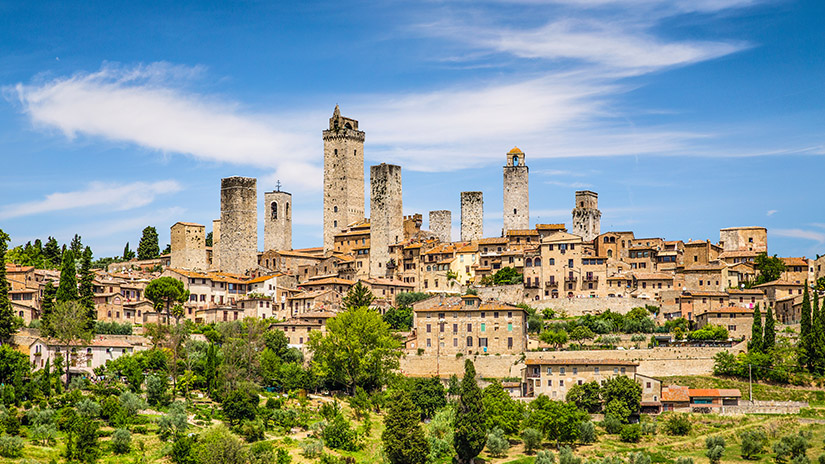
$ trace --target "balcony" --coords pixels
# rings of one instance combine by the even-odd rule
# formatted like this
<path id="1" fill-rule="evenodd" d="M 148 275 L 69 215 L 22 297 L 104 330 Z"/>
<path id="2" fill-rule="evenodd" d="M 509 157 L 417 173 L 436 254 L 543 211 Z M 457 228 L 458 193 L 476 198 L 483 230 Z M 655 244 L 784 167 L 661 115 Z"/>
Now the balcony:
<path id="1" fill-rule="evenodd" d="M 599 279 L 598 276 L 588 275 L 590 276 L 585 276 L 583 279 L 583 281 L 588 282 L 598 282 Z"/>
<path id="2" fill-rule="evenodd" d="M 545 282 L 545 287 L 550 288 L 557 288 L 559 284 L 559 282 L 554 280 L 555 281 L 549 281 Z"/>
<path id="3" fill-rule="evenodd" d="M 569 275 L 564 277 L 564 281 L 567 282 L 574 282 L 578 281 L 578 277 L 577 276 L 573 276 Z"/>

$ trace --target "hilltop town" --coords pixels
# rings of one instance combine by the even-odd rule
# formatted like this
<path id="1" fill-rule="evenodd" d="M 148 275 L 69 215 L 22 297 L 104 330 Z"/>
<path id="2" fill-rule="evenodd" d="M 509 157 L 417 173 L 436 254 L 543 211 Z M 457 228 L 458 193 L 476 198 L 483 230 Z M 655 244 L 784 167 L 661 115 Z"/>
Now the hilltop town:
<path id="1" fill-rule="evenodd" d="M 321 456 L 325 445 L 333 456 L 372 462 L 375 457 L 356 454 L 380 441 L 369 428 L 358 433 L 367 445 L 338 448 L 328 436 L 315 454 L 281 439 L 294 433 L 311 438 L 309 416 L 291 422 L 230 413 L 225 402 L 248 381 L 256 385 L 270 410 L 310 414 L 286 407 L 289 401 L 310 401 L 330 425 L 341 413 L 322 409 L 335 394 L 351 398 L 347 416 L 360 423 L 383 408 L 358 395 L 378 395 L 394 382 L 411 382 L 412 388 L 435 389 L 425 397 L 454 401 L 462 395 L 461 376 L 507 397 L 524 418 L 544 400 L 576 405 L 584 417 L 605 423 L 603 437 L 615 436 L 632 424 L 652 424 L 652 418 L 677 412 L 712 417 L 715 425 L 733 416 L 756 424 L 754 417 L 794 417 L 825 400 L 816 395 L 825 359 L 816 347 L 825 321 L 818 308 L 825 286 L 825 258 L 771 256 L 766 227 L 720 224 L 719 238 L 637 237 L 633 231 L 602 231 L 597 191 L 572 191 L 570 225 L 531 223 L 528 156 L 517 147 L 503 153 L 503 211 L 485 211 L 482 191 L 460 192 L 461 211 L 427 210 L 428 230 L 422 213 L 403 215 L 402 166 L 383 163 L 369 167 L 369 198 L 365 200 L 364 131 L 336 107 L 324 131 L 323 242 L 312 248 L 292 249 L 292 196 L 278 185 L 260 195 L 256 178 L 232 177 L 220 179 L 220 210 L 212 224 L 196 224 L 183 217 L 169 228 L 169 250 L 142 260 L 125 256 L 93 270 L 80 251 L 66 268 L 68 248 L 55 266 L 39 268 L 23 260 L 31 244 L 10 249 L 5 262 L 8 304 L 19 325 L 7 342 L 28 364 L 25 375 L 0 379 L 19 386 L 6 407 L 53 409 L 49 397 L 82 390 L 126 407 L 122 392 L 142 393 L 143 380 L 151 407 L 197 428 L 224 418 L 248 442 L 275 440 L 290 458 L 307 463 Z M 340 362 L 364 355 L 331 341 L 343 323 L 367 335 L 374 326 L 359 321 L 372 316 L 388 332 L 381 353 L 359 376 L 335 375 L 327 349 L 341 354 Z M 67 285 L 74 286 L 77 300 L 88 309 L 88 332 L 62 336 L 56 321 L 70 313 L 57 309 Z M 639 390 L 623 414 L 612 414 L 603 387 L 621 378 Z M 146 421 L 112 420 L 95 416 L 137 436 L 146 432 Z M 592 445 L 598 439 L 576 431 L 559 442 Z M 158 426 L 159 432 L 184 441 L 186 425 Z M 605 404 L 587 407 L 581 399 L 590 384 Z M 780 394 L 763 382 L 800 385 L 799 394 Z M 503 229 L 484 231 L 484 215 L 502 215 Z M 37 395 L 21 385 L 43 377 L 46 387 Z M 187 403 L 189 417 L 171 409 L 175 398 Z M 517 426 L 501 432 L 517 442 L 523 431 Z M 263 213 L 263 250 L 259 250 L 258 212 Z M 453 213 L 460 218 L 460 237 L 453 236 Z M 532 457 L 526 437 L 518 452 Z M 262 426 L 261 430 L 244 429 L 247 419 Z M 167 459 L 156 442 L 153 458 Z M 428 460 L 446 463 L 449 451 Z M 486 459 L 497 460 L 497 450 L 488 448 Z M 678 447 L 660 463 L 675 461 Z M 550 443 L 563 432 L 546 432 Z M 754 396 L 747 375 L 759 385 Z M 436 410 L 421 415 L 435 422 Z M 586 456 L 603 456 L 595 447 Z M 705 436 L 707 425 L 694 424 Z M 214 416 L 220 402 L 224 416 Z M 621 419 L 611 430 L 610 419 Z"/>

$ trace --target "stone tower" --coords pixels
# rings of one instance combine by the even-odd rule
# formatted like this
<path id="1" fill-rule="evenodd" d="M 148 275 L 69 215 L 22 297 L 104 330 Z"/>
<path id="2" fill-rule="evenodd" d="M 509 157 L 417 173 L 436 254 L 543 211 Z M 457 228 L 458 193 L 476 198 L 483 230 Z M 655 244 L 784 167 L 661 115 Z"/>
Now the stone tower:
<path id="1" fill-rule="evenodd" d="M 264 236 L 264 250 L 292 250 L 292 217 L 291 219 L 292 198 L 291 194 L 280 190 L 280 182 L 278 182 L 274 191 L 264 193 L 264 213 L 265 217 Z"/>
<path id="2" fill-rule="evenodd" d="M 600 221 L 601 213 L 598 209 L 598 193 L 586 190 L 585 191 L 575 191 L 575 207 L 572 212 L 572 216 L 573 224 L 572 233 L 581 236 L 584 241 L 593 241 L 600 233 Z"/>
<path id="3" fill-rule="evenodd" d="M 220 262 L 220 270 L 228 273 L 243 274 L 252 269 L 257 268 L 257 201 L 256 178 L 230 177 L 221 179 L 221 217 L 219 250 Z"/>
<path id="4" fill-rule="evenodd" d="M 451 211 L 446 210 L 429 211 L 429 226 L 430 230 L 441 242 L 446 243 L 451 242 Z"/>
<path id="5" fill-rule="evenodd" d="M 503 168 L 503 236 L 508 230 L 529 229 L 529 198 L 528 181 L 529 169 L 525 162 L 525 155 L 517 146 L 507 152 L 507 164 Z"/>
<path id="6" fill-rule="evenodd" d="M 483 238 L 483 192 L 475 191 L 473 192 L 461 192 L 461 240 L 466 242 Z"/>
<path id="7" fill-rule="evenodd" d="M 206 247 L 205 226 L 198 224 L 182 222 L 178 222 L 171 227 L 171 237 L 170 244 L 171 250 L 170 265 L 172 268 L 192 270 L 207 270 L 207 259 Z"/>
<path id="8" fill-rule="evenodd" d="M 219 255 L 220 245 L 220 219 L 212 220 L 212 231 L 213 235 L 212 246 L 212 257 L 211 264 L 209 267 L 210 269 L 219 270 L 220 268 L 220 259 Z"/>
<path id="9" fill-rule="evenodd" d="M 329 129 L 323 131 L 324 149 L 324 217 L 323 232 L 325 253 L 334 249 L 334 235 L 350 224 L 364 219 L 365 202 L 364 193 L 364 158 L 363 149 L 365 136 L 364 132 L 358 130 L 358 121 L 341 116 L 339 108 L 337 104 L 329 121 Z"/>
<path id="10" fill-rule="evenodd" d="M 389 246 L 404 240 L 404 220 L 402 204 L 402 182 L 400 166 L 382 163 L 382 164 L 370 167 L 370 183 L 371 187 L 370 204 L 370 278 L 385 277 L 387 274 L 387 264 L 390 259 Z"/>

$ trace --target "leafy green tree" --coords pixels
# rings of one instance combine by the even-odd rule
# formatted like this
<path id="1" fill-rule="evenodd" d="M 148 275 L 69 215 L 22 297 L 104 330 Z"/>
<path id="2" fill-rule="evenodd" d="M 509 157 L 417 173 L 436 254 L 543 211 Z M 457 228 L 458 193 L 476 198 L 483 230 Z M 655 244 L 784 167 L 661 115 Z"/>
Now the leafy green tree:
<path id="1" fill-rule="evenodd" d="M 144 291 L 144 295 L 148 300 L 152 301 L 156 311 L 165 313 L 169 319 L 174 316 L 177 323 L 183 315 L 182 309 L 173 311 L 174 308 L 186 302 L 189 298 L 190 292 L 184 288 L 183 283 L 175 278 L 166 276 L 152 280 L 146 287 Z"/>
<path id="2" fill-rule="evenodd" d="M 807 458 L 807 451 L 811 446 L 808 436 L 805 432 L 800 430 L 796 433 L 784 436 L 773 446 L 773 451 L 776 455 L 774 460 L 778 463 L 795 462 L 798 458 Z"/>
<path id="3" fill-rule="evenodd" d="M 5 344 L 10 342 L 18 328 L 18 324 L 15 318 L 9 295 L 10 286 L 6 274 L 6 261 L 7 243 L 10 237 L 0 228 L 0 343 Z"/>
<path id="4" fill-rule="evenodd" d="M 473 362 L 467 358 L 465 362 L 465 370 L 461 388 L 461 392 L 456 412 L 454 430 L 454 447 L 457 454 L 457 460 L 459 464 L 473 464 L 475 458 L 483 449 L 486 443 L 486 416 L 483 402 L 482 393 L 477 384 L 476 373 Z"/>
<path id="5" fill-rule="evenodd" d="M 631 414 L 638 412 L 640 407 L 642 390 L 641 385 L 623 374 L 609 379 L 603 382 L 601 392 L 601 396 L 605 405 L 609 405 L 613 402 L 620 402 L 624 404 Z M 627 418 L 621 418 L 625 423 Z"/>
<path id="6" fill-rule="evenodd" d="M 497 457 L 501 457 L 506 456 L 507 451 L 509 448 L 509 442 L 506 437 L 504 431 L 500 428 L 497 427 L 488 433 L 486 447 L 490 456 Z"/>
<path id="7" fill-rule="evenodd" d="M 798 360 L 800 368 L 810 368 L 814 359 L 813 354 L 811 320 L 811 308 L 810 297 L 808 289 L 807 280 L 804 286 L 803 300 L 801 306 L 800 333 L 799 340 L 797 345 L 798 353 Z"/>
<path id="8" fill-rule="evenodd" d="M 100 454 L 99 432 L 98 434 L 99 421 L 89 418 L 80 416 L 67 431 L 66 440 L 66 452 L 65 456 L 68 462 L 80 462 L 86 464 L 92 464 L 98 461 Z"/>
<path id="9" fill-rule="evenodd" d="M 213 245 L 213 231 L 211 231 L 206 235 L 205 240 L 205 246 L 210 247 L 214 246 Z"/>
<path id="10" fill-rule="evenodd" d="M 130 250 L 129 242 L 127 242 L 124 248 L 122 259 L 125 261 L 128 261 L 135 258 L 135 256 L 136 256 L 134 251 Z"/>
<path id="11" fill-rule="evenodd" d="M 595 336 L 594 332 L 588 328 L 583 326 L 578 326 L 569 334 L 569 338 L 579 344 L 580 348 L 583 347 L 584 343 L 589 340 L 592 340 Z"/>
<path id="12" fill-rule="evenodd" d="M 546 330 L 541 333 L 539 339 L 543 342 L 549 344 L 553 346 L 557 349 L 561 349 L 568 342 L 569 338 L 568 333 L 564 329 L 560 330 Z"/>
<path id="13" fill-rule="evenodd" d="M 87 324 L 90 331 L 94 330 L 97 317 L 97 313 L 94 300 L 93 282 L 94 278 L 94 274 L 91 269 L 92 257 L 92 252 L 91 248 L 87 246 L 82 252 L 80 272 L 79 300 L 81 304 L 87 311 Z"/>
<path id="14" fill-rule="evenodd" d="M 724 437 L 720 436 L 710 436 L 706 438 L 706 456 L 708 457 L 711 464 L 717 464 L 720 462 L 725 450 L 726 445 Z"/>
<path id="15" fill-rule="evenodd" d="M 758 352 L 763 351 L 763 328 L 760 308 L 758 303 L 754 307 L 752 330 L 751 338 L 748 343 L 748 350 Z"/>
<path id="16" fill-rule="evenodd" d="M 51 327 L 50 323 L 53 310 L 55 303 L 57 289 L 53 285 L 51 281 L 47 281 L 44 286 L 43 299 L 41 300 L 40 319 L 40 334 L 47 337 L 51 335 Z"/>
<path id="17" fill-rule="evenodd" d="M 524 404 L 515 400 L 502 388 L 501 382 L 495 380 L 483 390 L 483 403 L 486 416 L 486 426 L 487 430 L 491 430 L 498 429 L 509 435 L 514 435 L 518 433 L 522 419 L 524 415 Z"/>
<path id="18" fill-rule="evenodd" d="M 523 282 L 523 274 L 519 273 L 514 267 L 504 267 L 495 273 L 492 277 L 492 281 L 494 285 L 508 285 L 519 284 Z"/>
<path id="19" fill-rule="evenodd" d="M 376 311 L 360 306 L 341 313 L 326 322 L 326 334 L 316 330 L 310 334 L 307 346 L 313 354 L 312 362 L 322 377 L 335 384 L 346 386 L 349 392 L 354 393 L 356 387 L 361 386 L 369 391 L 384 385 L 388 376 L 398 368 L 400 354 L 400 343 L 392 334 L 388 326 Z"/>
<path id="20" fill-rule="evenodd" d="M 754 264 L 758 275 L 754 283 L 756 285 L 774 281 L 779 279 L 785 270 L 785 266 L 782 260 L 775 255 L 771 258 L 765 252 L 758 254 L 754 260 Z"/>
<path id="21" fill-rule="evenodd" d="M 395 301 L 396 307 L 400 307 L 411 308 L 414 303 L 433 297 L 430 294 L 422 292 L 401 292 L 396 295 Z"/>
<path id="22" fill-rule="evenodd" d="M 825 318 L 825 307 L 820 311 L 818 293 L 814 289 L 812 297 L 811 340 L 810 345 L 812 361 L 811 366 L 812 372 L 818 375 L 822 375 L 825 371 L 825 327 L 823 327 L 823 318 Z"/>
<path id="23" fill-rule="evenodd" d="M 579 423 L 579 442 L 587 444 L 596 442 L 596 430 L 595 426 L 592 421 L 587 420 Z"/>
<path id="24" fill-rule="evenodd" d="M 402 307 L 392 307 L 387 310 L 382 317 L 393 330 L 402 331 L 407 331 L 411 329 L 413 321 L 413 311 L 408 307 L 400 306 Z"/>
<path id="25" fill-rule="evenodd" d="M 194 456 L 196 462 L 200 464 L 214 463 L 229 464 L 246 464 L 248 458 L 247 453 L 242 441 L 236 435 L 232 434 L 226 426 L 220 424 L 207 429 L 199 434 L 197 442 L 193 445 L 191 454 Z"/>
<path id="26" fill-rule="evenodd" d="M 348 310 L 365 307 L 369 307 L 375 298 L 369 288 L 363 285 L 362 285 L 360 281 L 354 285 L 342 299 L 342 306 Z"/>
<path id="27" fill-rule="evenodd" d="M 446 391 L 440 380 L 434 376 L 429 378 L 412 378 L 407 380 L 407 388 L 410 398 L 413 403 L 421 413 L 421 419 L 430 419 L 434 416 L 436 412 L 447 404 Z"/>
<path id="28" fill-rule="evenodd" d="M 629 443 L 636 443 L 640 441 L 641 437 L 641 429 L 639 424 L 627 424 L 622 426 L 619 435 L 621 441 Z"/>
<path id="29" fill-rule="evenodd" d="M 61 301 L 56 304 L 53 311 L 50 323 L 52 335 L 65 350 L 65 365 L 67 368 L 71 365 L 69 357 L 71 349 L 71 345 L 79 345 L 88 344 L 92 337 L 92 333 L 88 330 L 86 309 L 76 301 Z M 68 390 L 69 382 L 69 376 L 67 371 L 66 380 L 66 387 Z"/>
<path id="30" fill-rule="evenodd" d="M 772 307 L 768 306 L 763 332 L 762 349 L 765 353 L 769 353 L 774 349 L 776 337 L 775 322 Z"/>
<path id="31" fill-rule="evenodd" d="M 763 452 L 767 444 L 767 437 L 765 431 L 760 428 L 754 428 L 743 431 L 739 435 L 741 442 L 741 455 L 744 459 L 749 460 L 753 459 Z"/>
<path id="32" fill-rule="evenodd" d="M 231 424 L 236 424 L 246 420 L 250 420 L 255 419 L 258 411 L 258 406 L 260 398 L 256 391 L 249 390 L 235 389 L 227 395 L 222 404 L 224 414 L 229 420 Z"/>
<path id="33" fill-rule="evenodd" d="M 146 386 L 147 400 L 151 406 L 164 406 L 168 404 L 170 399 L 168 391 L 169 389 L 168 380 L 164 372 L 158 375 L 154 374 L 148 375 L 145 380 Z"/>
<path id="34" fill-rule="evenodd" d="M 579 408 L 592 414 L 598 413 L 602 409 L 601 394 L 601 387 L 597 381 L 592 381 L 579 385 L 573 385 L 568 392 L 566 396 L 566 401 L 574 403 Z"/>
<path id="35" fill-rule="evenodd" d="M 549 440 L 555 440 L 557 444 L 566 443 L 575 443 L 579 437 L 579 423 L 588 420 L 589 416 L 583 411 L 577 408 L 575 404 L 550 400 L 547 396 L 542 394 L 530 403 L 524 426 L 539 429 Z"/>
<path id="36" fill-rule="evenodd" d="M 31 367 L 29 363 L 28 356 L 15 349 L 10 344 L 0 345 L 0 385 L 5 385 L 5 388 L 11 388 L 17 392 L 22 393 L 24 387 L 25 379 L 29 376 Z"/>
<path id="37" fill-rule="evenodd" d="M 385 428 L 381 436 L 385 454 L 390 462 L 394 464 L 423 464 L 427 462 L 427 457 L 430 452 L 429 444 L 419 423 L 419 417 L 415 410 L 415 406 L 406 391 L 399 391 L 391 398 L 389 409 L 384 421 Z"/>
<path id="38" fill-rule="evenodd" d="M 137 256 L 139 260 L 145 260 L 154 259 L 158 257 L 160 253 L 158 238 L 158 234 L 155 228 L 156 227 L 148 226 L 143 229 L 142 236 L 139 243 L 137 251 Z"/>
<path id="39" fill-rule="evenodd" d="M 535 464 L 555 464 L 555 457 L 551 451 L 539 451 L 536 457 Z M 570 450 L 566 446 L 565 449 Z"/>
<path id="40" fill-rule="evenodd" d="M 692 428 L 692 426 L 688 414 L 672 414 L 665 421 L 664 428 L 666 433 L 670 435 L 680 436 L 684 436 L 689 434 Z"/>

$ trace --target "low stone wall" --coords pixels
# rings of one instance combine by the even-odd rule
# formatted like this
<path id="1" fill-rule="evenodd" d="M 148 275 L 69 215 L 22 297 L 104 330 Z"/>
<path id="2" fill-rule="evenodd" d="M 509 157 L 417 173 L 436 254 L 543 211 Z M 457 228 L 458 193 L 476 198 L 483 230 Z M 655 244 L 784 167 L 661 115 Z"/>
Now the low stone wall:
<path id="1" fill-rule="evenodd" d="M 800 410 L 809 406 L 807 402 L 779 401 L 753 401 L 752 403 L 748 401 L 741 401 L 739 405 L 735 406 L 723 406 L 719 414 L 728 415 L 755 414 L 799 414 Z"/>
<path id="2" fill-rule="evenodd" d="M 587 314 L 599 314 L 607 311 L 608 309 L 614 312 L 625 314 L 635 307 L 644 307 L 645 305 L 660 306 L 657 302 L 647 299 L 631 298 L 604 297 L 600 298 L 563 298 L 538 300 L 538 302 L 530 302 L 529 304 L 539 310 L 549 308 L 556 310 L 558 312 L 564 312 L 569 316 L 581 316 Z"/>
<path id="3" fill-rule="evenodd" d="M 523 285 L 520 284 L 516 285 L 486 286 L 479 287 L 475 287 L 478 293 L 478 296 L 483 300 L 491 299 L 514 305 L 524 303 L 524 289 Z"/>
<path id="4" fill-rule="evenodd" d="M 443 378 L 449 377 L 454 374 L 460 378 L 463 376 L 465 359 L 473 360 L 478 376 L 488 378 L 521 377 L 521 370 L 524 366 L 523 361 L 523 355 L 477 355 L 456 357 L 455 355 L 446 356 L 420 355 L 409 353 L 400 360 L 400 372 L 406 376 L 422 377 L 437 376 Z"/>

